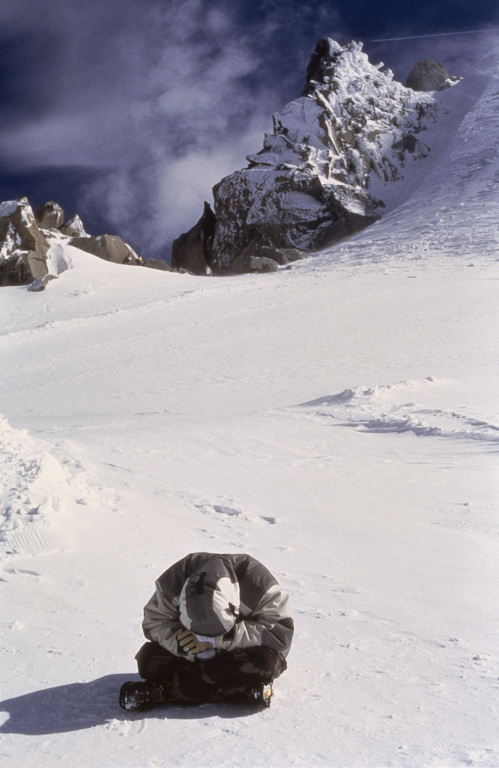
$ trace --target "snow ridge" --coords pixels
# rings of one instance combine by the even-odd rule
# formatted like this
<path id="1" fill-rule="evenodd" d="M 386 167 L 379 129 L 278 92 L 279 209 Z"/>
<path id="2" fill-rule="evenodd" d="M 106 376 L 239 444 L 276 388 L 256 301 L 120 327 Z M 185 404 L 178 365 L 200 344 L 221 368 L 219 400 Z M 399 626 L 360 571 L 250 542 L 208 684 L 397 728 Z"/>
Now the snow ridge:
<path id="1" fill-rule="evenodd" d="M 310 418 L 325 421 L 333 420 L 334 425 L 351 427 L 365 433 L 411 433 L 417 436 L 436 437 L 470 440 L 476 440 L 499 445 L 499 427 L 489 420 L 447 408 L 435 407 L 406 400 L 407 395 L 420 394 L 428 400 L 425 388 L 435 382 L 432 376 L 421 382 L 413 381 L 403 381 L 393 385 L 359 386 L 302 404 L 298 408 L 304 410 Z"/>

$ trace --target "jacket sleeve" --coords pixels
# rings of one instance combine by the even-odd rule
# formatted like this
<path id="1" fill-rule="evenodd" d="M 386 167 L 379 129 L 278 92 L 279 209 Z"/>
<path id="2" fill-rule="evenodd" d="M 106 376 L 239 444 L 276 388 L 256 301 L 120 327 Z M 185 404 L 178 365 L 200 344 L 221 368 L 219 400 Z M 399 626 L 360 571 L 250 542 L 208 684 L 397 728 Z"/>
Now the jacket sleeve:
<path id="1" fill-rule="evenodd" d="M 147 639 L 158 643 L 167 650 L 176 655 L 188 659 L 193 660 L 192 656 L 179 651 L 176 637 L 183 628 L 180 622 L 179 615 L 179 609 L 163 592 L 158 582 L 156 582 L 156 591 L 144 608 L 144 619 L 142 625 L 144 634 Z"/>
<path id="2" fill-rule="evenodd" d="M 294 630 L 294 624 L 289 605 L 289 597 L 280 584 L 275 583 L 266 590 L 258 604 L 249 614 L 245 615 L 244 605 L 241 606 L 242 619 L 237 622 L 233 630 L 226 635 L 216 639 L 216 647 L 221 650 L 232 650 L 254 646 L 265 646 L 273 649 L 285 656 L 289 653 Z"/>

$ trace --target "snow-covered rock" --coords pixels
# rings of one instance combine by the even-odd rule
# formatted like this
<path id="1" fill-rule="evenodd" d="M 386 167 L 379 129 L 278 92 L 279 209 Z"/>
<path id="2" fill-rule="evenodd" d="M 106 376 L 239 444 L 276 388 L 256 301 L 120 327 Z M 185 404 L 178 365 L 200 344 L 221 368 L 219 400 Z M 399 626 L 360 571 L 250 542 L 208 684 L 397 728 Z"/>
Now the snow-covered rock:
<path id="1" fill-rule="evenodd" d="M 82 237 L 89 236 L 86 232 L 82 221 L 79 215 L 75 214 L 66 222 L 65 222 L 61 228 L 61 232 L 71 237 Z"/>
<path id="2" fill-rule="evenodd" d="M 86 233 L 82 220 L 78 215 L 74 215 L 65 223 L 64 211 L 58 203 L 51 201 L 39 206 L 35 214 L 27 198 L 23 198 L 19 200 L 7 201 L 0 204 L 0 286 L 19 285 L 30 285 L 32 291 L 43 290 L 48 280 L 68 268 L 65 259 L 62 269 L 60 263 L 61 244 L 70 245 L 107 261 L 124 264 L 143 265 L 142 259 L 133 249 L 118 236 L 110 235 L 92 236 Z"/>
<path id="3" fill-rule="evenodd" d="M 0 263 L 16 253 L 24 251 L 35 251 L 41 255 L 45 255 L 48 249 L 48 244 L 40 230 L 33 211 L 26 197 L 19 200 L 9 201 L 0 204 Z"/>
<path id="4" fill-rule="evenodd" d="M 48 247 L 47 241 L 39 227 L 33 211 L 27 198 L 0 203 L 0 286 L 11 285 L 23 285 L 43 277 L 48 272 L 46 258 Z"/>
<path id="5" fill-rule="evenodd" d="M 383 184 L 401 179 L 406 158 L 425 158 L 430 148 L 416 136 L 436 120 L 438 110 L 433 94 L 412 90 L 395 81 L 390 70 L 382 70 L 382 64 L 371 65 L 360 43 L 352 42 L 344 47 L 325 37 L 318 44 L 307 69 L 307 83 L 300 97 L 286 105 L 281 112 L 273 116 L 273 132 L 265 135 L 262 151 L 248 156 L 249 166 L 226 177 L 214 188 L 215 212 L 217 221 L 212 249 L 212 271 L 221 274 L 246 272 L 249 268 L 249 247 L 295 248 L 311 251 L 326 247 L 355 233 L 378 220 L 384 201 L 370 191 L 372 178 L 380 178 Z"/>

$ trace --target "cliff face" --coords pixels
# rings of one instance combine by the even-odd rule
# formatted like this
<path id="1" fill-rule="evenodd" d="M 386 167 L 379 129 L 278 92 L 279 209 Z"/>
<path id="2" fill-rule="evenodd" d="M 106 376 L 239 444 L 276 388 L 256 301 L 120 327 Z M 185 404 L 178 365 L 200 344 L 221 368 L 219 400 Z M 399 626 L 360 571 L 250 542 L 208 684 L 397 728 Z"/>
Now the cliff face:
<path id="1" fill-rule="evenodd" d="M 248 166 L 222 179 L 213 191 L 216 223 L 208 267 L 217 274 L 245 272 L 262 248 L 316 250 L 349 236 L 372 223 L 379 217 L 384 202 L 370 193 L 372 175 L 387 183 L 402 178 L 405 157 L 424 158 L 430 150 L 417 136 L 428 124 L 436 119 L 436 104 L 431 93 L 417 92 L 394 81 L 392 73 L 370 63 L 360 44 L 353 42 L 344 47 L 330 39 L 325 38 L 318 43 L 307 70 L 307 83 L 300 97 L 273 116 L 273 132 L 264 136 L 262 151 L 248 157 Z M 183 259 L 177 249 L 177 262 Z"/>

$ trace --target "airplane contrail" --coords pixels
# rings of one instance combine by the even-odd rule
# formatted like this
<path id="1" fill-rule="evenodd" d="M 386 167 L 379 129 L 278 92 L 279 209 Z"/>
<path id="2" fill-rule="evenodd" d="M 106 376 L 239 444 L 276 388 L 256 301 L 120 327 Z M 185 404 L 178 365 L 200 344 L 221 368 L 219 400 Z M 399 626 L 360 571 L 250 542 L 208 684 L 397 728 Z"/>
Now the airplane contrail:
<path id="1" fill-rule="evenodd" d="M 452 36 L 470 34 L 476 34 L 499 31 L 499 28 L 489 28 L 491 29 L 462 31 L 458 32 L 436 33 L 429 34 L 386 38 L 369 40 L 369 42 L 383 42 L 398 41 L 416 39 L 421 39 L 446 36 Z"/>

